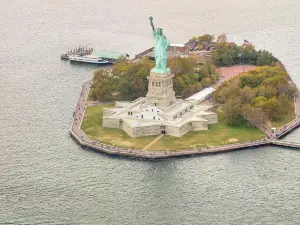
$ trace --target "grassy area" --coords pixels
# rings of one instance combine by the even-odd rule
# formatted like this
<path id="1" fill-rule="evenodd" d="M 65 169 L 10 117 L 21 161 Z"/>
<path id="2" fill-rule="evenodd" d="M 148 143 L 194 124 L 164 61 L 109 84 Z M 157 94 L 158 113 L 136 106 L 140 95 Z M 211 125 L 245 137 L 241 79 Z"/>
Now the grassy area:
<path id="1" fill-rule="evenodd" d="M 103 108 L 110 107 L 114 104 L 101 104 L 103 105 L 93 106 L 87 107 L 84 118 L 82 124 L 82 129 L 86 134 L 89 138 L 101 141 L 101 142 L 106 143 L 112 144 L 116 146 L 128 147 L 132 148 L 141 149 L 154 139 L 157 136 L 151 136 L 135 138 L 132 138 L 123 131 L 118 129 L 104 128 L 102 126 L 102 116 Z"/>
<path id="2" fill-rule="evenodd" d="M 215 146 L 247 141 L 260 139 L 264 137 L 264 133 L 259 130 L 255 128 L 250 127 L 245 124 L 238 126 L 232 126 L 228 125 L 221 121 L 216 124 L 209 125 L 209 130 L 203 131 L 196 131 L 187 133 L 183 137 L 179 138 L 174 137 L 170 136 L 165 136 L 161 139 L 154 145 L 149 148 L 149 150 L 160 149 L 170 150 L 175 149 L 193 148 L 194 146 L 199 147 Z"/>
<path id="3" fill-rule="evenodd" d="M 190 132 L 180 138 L 173 137 L 166 135 L 147 150 L 170 150 L 190 148 L 196 146 L 198 147 L 224 145 L 233 142 L 233 143 L 260 139 L 264 137 L 264 134 L 258 129 L 249 127 L 245 124 L 238 126 L 230 126 L 221 121 L 217 124 L 209 125 L 209 130 L 205 131 L 200 131 Z M 153 140 L 157 136 L 151 136 L 135 138 L 130 138 L 124 131 L 117 129 L 102 128 L 102 114 L 103 108 L 114 106 L 111 104 L 103 104 L 103 105 L 87 107 L 84 119 L 82 125 L 82 130 L 92 139 L 98 140 L 102 142 L 109 143 L 118 146 L 141 149 Z"/>
<path id="4" fill-rule="evenodd" d="M 93 98 L 91 96 L 91 92 L 90 90 L 87 98 L 87 101 L 93 101 Z"/>
<path id="5" fill-rule="evenodd" d="M 279 118 L 275 120 L 267 121 L 266 125 L 271 128 L 273 127 L 278 128 L 279 128 L 285 125 L 291 121 L 295 119 L 296 115 L 295 117 L 295 108 L 293 107 L 291 107 L 286 114 L 283 115 Z"/>

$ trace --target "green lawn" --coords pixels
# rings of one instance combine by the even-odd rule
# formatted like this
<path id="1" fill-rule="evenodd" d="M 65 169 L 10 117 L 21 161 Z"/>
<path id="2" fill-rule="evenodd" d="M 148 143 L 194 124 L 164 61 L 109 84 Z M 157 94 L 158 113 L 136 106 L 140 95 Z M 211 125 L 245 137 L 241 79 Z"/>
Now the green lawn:
<path id="1" fill-rule="evenodd" d="M 84 118 L 82 124 L 82 129 L 86 134 L 89 138 L 101 141 L 102 142 L 112 144 L 116 146 L 127 147 L 141 149 L 154 139 L 157 136 L 151 136 L 135 138 L 132 138 L 123 131 L 118 129 L 104 128 L 102 126 L 102 122 L 103 108 L 108 107 L 112 107 L 114 104 L 101 104 L 103 105 L 93 106 L 87 107 Z"/>
<path id="2" fill-rule="evenodd" d="M 232 126 L 228 125 L 221 121 L 218 122 L 220 123 L 209 125 L 209 130 L 203 131 L 199 131 L 189 132 L 180 138 L 170 136 L 166 135 L 155 144 L 150 147 L 149 150 L 160 149 L 168 150 L 189 148 L 198 147 L 216 146 L 234 143 L 261 139 L 264 137 L 264 133 L 259 130 L 255 128 L 249 127 L 245 124 L 238 126 Z"/>
<path id="3" fill-rule="evenodd" d="M 175 150 L 189 148 L 196 146 L 198 147 L 222 145 L 226 144 L 260 139 L 264 137 L 264 134 L 258 129 L 249 127 L 245 124 L 238 126 L 230 126 L 221 121 L 217 124 L 209 125 L 209 130 L 205 131 L 200 131 L 190 132 L 180 138 L 173 137 L 166 135 L 155 144 L 151 146 L 148 150 Z M 118 146 L 141 149 L 153 140 L 157 136 L 151 136 L 135 138 L 130 138 L 124 131 L 117 129 L 102 128 L 102 112 L 104 107 L 112 107 L 114 104 L 103 104 L 103 105 L 87 107 L 84 119 L 82 125 L 82 130 L 92 139 L 98 140 L 102 142 L 109 143 Z"/>
<path id="4" fill-rule="evenodd" d="M 87 98 L 87 101 L 93 101 L 93 98 L 91 96 L 91 92 L 90 90 Z"/>

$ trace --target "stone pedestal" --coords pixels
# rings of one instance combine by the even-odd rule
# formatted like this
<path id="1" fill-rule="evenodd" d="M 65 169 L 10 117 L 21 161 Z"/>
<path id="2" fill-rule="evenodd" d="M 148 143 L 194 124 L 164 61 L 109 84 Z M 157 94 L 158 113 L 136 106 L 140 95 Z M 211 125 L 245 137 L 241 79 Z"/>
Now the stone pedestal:
<path id="1" fill-rule="evenodd" d="M 174 75 L 170 73 L 156 73 L 152 72 L 151 71 L 150 76 L 147 77 L 148 81 L 148 92 L 146 96 L 146 102 L 147 104 L 161 107 L 167 107 L 175 103 L 176 101 L 175 93 L 173 89 L 173 84 L 172 79 Z"/>

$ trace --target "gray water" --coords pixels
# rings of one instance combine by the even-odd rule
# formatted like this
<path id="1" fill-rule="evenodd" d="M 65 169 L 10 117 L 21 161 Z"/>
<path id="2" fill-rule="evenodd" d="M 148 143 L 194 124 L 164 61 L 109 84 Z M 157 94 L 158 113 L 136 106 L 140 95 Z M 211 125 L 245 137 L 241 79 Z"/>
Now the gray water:
<path id="1" fill-rule="evenodd" d="M 172 43 L 184 43 L 189 37 L 205 33 L 218 34 L 224 32 L 228 34 L 228 39 L 240 42 L 245 38 L 260 48 L 266 48 L 281 60 L 299 87 L 300 83 L 300 41 L 299 37 L 300 21 L 300 0 L 253 0 L 249 1 L 235 0 L 171 0 L 70 0 L 66 1 L 52 0 L 0 0 L 0 97 L 1 101 L 0 118 L 0 224 L 126 224 L 130 225 L 159 224 L 299 224 L 300 218 L 300 151 L 283 148 L 268 147 L 203 157 L 176 159 L 152 162 L 115 158 L 82 149 L 70 138 L 68 132 L 72 119 L 72 115 L 83 83 L 91 78 L 96 67 L 70 64 L 59 59 L 60 54 L 81 44 L 104 50 L 124 52 L 135 54 L 153 45 L 148 17 L 153 15 L 155 25 L 162 27 Z M 300 140 L 300 130 L 296 130 L 286 138 L 295 141 Z"/>

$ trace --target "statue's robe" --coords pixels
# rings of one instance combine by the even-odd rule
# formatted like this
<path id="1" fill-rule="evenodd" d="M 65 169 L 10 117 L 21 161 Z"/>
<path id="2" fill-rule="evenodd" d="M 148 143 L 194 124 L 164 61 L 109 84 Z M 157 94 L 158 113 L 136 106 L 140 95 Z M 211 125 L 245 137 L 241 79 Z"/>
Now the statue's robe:
<path id="1" fill-rule="evenodd" d="M 156 67 L 155 68 L 159 70 L 163 70 L 164 71 L 167 67 L 167 48 L 168 48 L 170 44 L 166 37 L 163 35 L 158 34 L 156 31 L 153 31 L 153 36 L 155 40 L 154 52 L 155 52 Z"/>

